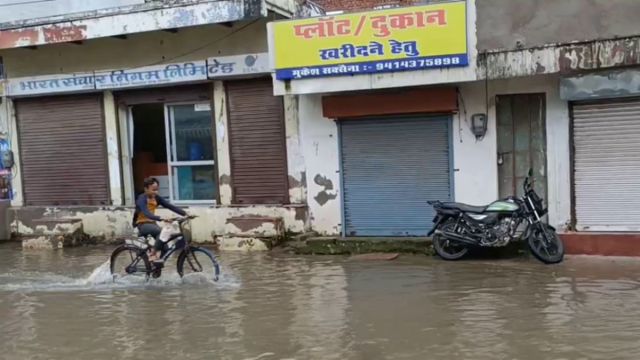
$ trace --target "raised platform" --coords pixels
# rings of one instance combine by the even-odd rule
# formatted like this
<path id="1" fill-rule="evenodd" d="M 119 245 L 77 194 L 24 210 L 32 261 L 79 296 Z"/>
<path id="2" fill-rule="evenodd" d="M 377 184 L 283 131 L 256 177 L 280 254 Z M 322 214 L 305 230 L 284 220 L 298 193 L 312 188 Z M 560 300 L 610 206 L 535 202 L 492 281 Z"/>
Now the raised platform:
<path id="1" fill-rule="evenodd" d="M 291 251 L 298 254 L 335 255 L 345 255 L 375 253 L 403 253 L 422 254 L 433 255 L 433 251 L 431 239 L 424 237 L 401 238 L 387 237 L 355 237 L 351 238 L 331 237 L 313 237 L 299 241 L 289 242 L 284 245 Z"/>
<path id="2" fill-rule="evenodd" d="M 560 235 L 564 244 L 566 254 L 581 255 L 621 256 L 640 257 L 640 233 L 589 233 L 582 232 L 578 233 L 565 233 Z"/>
<path id="3" fill-rule="evenodd" d="M 35 228 L 33 232 L 29 234 L 24 234 L 20 236 L 23 249 L 59 249 L 65 247 L 69 247 L 83 245 L 89 242 L 89 237 L 84 233 L 83 228 L 82 220 L 74 218 L 45 218 L 41 219 L 37 219 L 33 221 Z"/>
<path id="4" fill-rule="evenodd" d="M 286 236 L 285 231 L 284 220 L 280 217 L 256 216 L 240 216 L 227 218 L 225 226 L 225 234 L 217 240 L 220 250 L 259 251 L 264 251 L 269 250 L 283 242 Z"/>

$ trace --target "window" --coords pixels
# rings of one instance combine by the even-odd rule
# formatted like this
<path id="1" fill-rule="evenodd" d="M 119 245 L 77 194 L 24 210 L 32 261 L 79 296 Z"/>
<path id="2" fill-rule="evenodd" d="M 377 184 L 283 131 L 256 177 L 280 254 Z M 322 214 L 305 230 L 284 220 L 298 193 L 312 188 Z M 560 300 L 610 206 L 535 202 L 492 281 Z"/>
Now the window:
<path id="1" fill-rule="evenodd" d="M 198 103 L 194 104 L 187 104 L 167 105 L 165 112 L 167 147 L 167 154 L 169 170 L 169 186 L 171 190 L 171 199 L 177 203 L 210 203 L 215 201 L 216 197 L 215 168 L 215 149 L 213 139 L 213 130 L 210 105 L 206 103 Z"/>
<path id="2" fill-rule="evenodd" d="M 145 179 L 153 177 L 159 180 L 159 195 L 179 205 L 215 204 L 218 197 L 217 176 L 217 152 L 215 146 L 215 131 L 210 98 L 212 91 L 210 85 L 190 85 L 183 86 L 122 91 L 114 94 L 121 113 L 128 109 L 128 117 L 120 119 L 120 128 L 124 130 L 121 138 L 123 142 L 122 153 L 128 163 L 123 168 L 126 205 L 132 205 L 137 197 L 144 192 L 143 183 Z"/>

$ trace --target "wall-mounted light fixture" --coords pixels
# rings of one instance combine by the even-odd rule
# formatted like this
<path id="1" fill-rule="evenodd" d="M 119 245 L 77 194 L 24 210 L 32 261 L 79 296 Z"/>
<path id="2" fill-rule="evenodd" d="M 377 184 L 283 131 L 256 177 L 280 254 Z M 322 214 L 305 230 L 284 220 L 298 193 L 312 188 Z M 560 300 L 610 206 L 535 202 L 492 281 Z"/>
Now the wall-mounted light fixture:
<path id="1" fill-rule="evenodd" d="M 487 122 L 488 122 L 486 114 L 479 113 L 471 115 L 471 130 L 477 140 L 482 139 L 485 135 L 487 131 Z"/>

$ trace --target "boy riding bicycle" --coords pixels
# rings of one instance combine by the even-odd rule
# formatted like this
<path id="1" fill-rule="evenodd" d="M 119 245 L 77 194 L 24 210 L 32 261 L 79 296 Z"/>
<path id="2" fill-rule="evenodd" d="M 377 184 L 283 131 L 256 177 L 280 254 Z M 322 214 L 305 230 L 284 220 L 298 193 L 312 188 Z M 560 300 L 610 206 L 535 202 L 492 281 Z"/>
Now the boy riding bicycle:
<path id="1" fill-rule="evenodd" d="M 153 236 L 155 240 L 154 246 L 151 250 L 149 258 L 152 262 L 162 262 L 159 258 L 165 244 L 158 238 L 163 229 L 155 222 L 170 222 L 170 219 L 164 219 L 155 215 L 155 211 L 159 205 L 168 209 L 182 216 L 188 215 L 185 211 L 173 205 L 163 198 L 158 195 L 159 181 L 154 178 L 149 178 L 144 181 L 144 193 L 139 196 L 136 201 L 136 207 L 133 218 L 133 226 L 137 228 L 140 236 L 145 237 L 149 235 Z"/>

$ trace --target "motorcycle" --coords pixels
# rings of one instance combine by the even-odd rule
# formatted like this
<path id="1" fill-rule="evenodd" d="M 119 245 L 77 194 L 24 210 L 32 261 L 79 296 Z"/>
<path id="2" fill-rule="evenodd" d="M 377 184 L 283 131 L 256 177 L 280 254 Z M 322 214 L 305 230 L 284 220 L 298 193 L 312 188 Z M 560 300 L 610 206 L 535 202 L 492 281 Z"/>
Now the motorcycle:
<path id="1" fill-rule="evenodd" d="M 547 264 L 553 264 L 561 262 L 564 256 L 564 246 L 555 229 L 541 220 L 548 213 L 543 201 L 534 190 L 532 182 L 533 170 L 529 169 L 528 175 L 525 179 L 523 185 L 524 195 L 520 197 L 511 196 L 494 202 L 486 206 L 473 206 L 461 203 L 434 201 L 427 202 L 434 208 L 436 215 L 433 220 L 434 226 L 427 236 L 433 236 L 433 245 L 437 254 L 445 260 L 458 260 L 465 256 L 471 247 L 503 247 L 513 241 L 525 239 L 532 254 L 539 260 Z"/>

